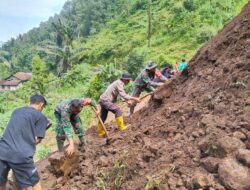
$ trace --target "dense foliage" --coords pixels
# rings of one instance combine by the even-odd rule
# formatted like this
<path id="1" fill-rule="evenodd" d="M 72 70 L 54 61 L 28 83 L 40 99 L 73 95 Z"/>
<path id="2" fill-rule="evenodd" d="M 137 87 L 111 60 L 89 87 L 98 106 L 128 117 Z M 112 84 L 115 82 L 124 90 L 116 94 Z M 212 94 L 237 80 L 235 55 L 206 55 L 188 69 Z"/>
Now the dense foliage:
<path id="1" fill-rule="evenodd" d="M 128 71 L 135 77 L 148 60 L 155 60 L 160 66 L 166 61 L 172 64 L 184 57 L 190 59 L 201 45 L 215 35 L 222 26 L 239 12 L 247 0 L 130 0 L 71 0 L 66 2 L 60 14 L 52 17 L 46 22 L 42 22 L 39 27 L 31 30 L 15 39 L 11 39 L 0 48 L 0 77 L 3 78 L 10 74 L 20 71 L 33 72 L 33 79 L 25 84 L 21 89 L 15 92 L 0 93 L 0 134 L 6 123 L 12 110 L 19 106 L 27 105 L 29 96 L 34 93 L 40 93 L 45 95 L 50 103 L 46 110 L 46 114 L 53 120 L 53 107 L 63 99 L 87 96 L 97 99 L 109 83 L 118 78 L 123 71 Z M 148 47 L 148 20 L 149 12 L 151 17 L 150 36 L 150 47 Z M 84 118 L 88 119 L 92 111 L 88 110 L 84 113 Z"/>

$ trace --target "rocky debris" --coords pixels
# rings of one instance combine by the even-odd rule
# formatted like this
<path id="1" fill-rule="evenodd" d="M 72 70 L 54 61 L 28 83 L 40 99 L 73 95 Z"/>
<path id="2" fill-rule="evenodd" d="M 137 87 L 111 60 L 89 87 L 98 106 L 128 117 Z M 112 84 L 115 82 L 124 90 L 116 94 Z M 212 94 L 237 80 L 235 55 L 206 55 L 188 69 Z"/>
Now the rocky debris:
<path id="1" fill-rule="evenodd" d="M 225 149 L 219 147 L 217 142 L 212 139 L 206 138 L 202 139 L 198 144 L 198 145 L 204 157 L 205 156 L 210 156 L 222 158 L 226 156 L 226 153 Z"/>
<path id="2" fill-rule="evenodd" d="M 208 189 L 209 187 L 213 187 L 215 183 L 213 178 L 211 174 L 210 176 L 207 172 L 200 170 L 198 170 L 194 172 L 193 183 L 194 188 Z"/>
<path id="3" fill-rule="evenodd" d="M 242 140 L 246 140 L 246 135 L 243 133 L 239 131 L 237 131 L 233 133 L 233 136 L 238 139 Z"/>
<path id="4" fill-rule="evenodd" d="M 213 157 L 208 157 L 203 159 L 202 159 L 200 163 L 201 163 L 201 166 L 209 172 L 212 173 L 216 173 L 218 172 L 218 168 L 220 161 L 220 159 Z"/>
<path id="5" fill-rule="evenodd" d="M 249 190 L 249 179 L 248 154 L 245 148 L 250 149 L 250 111 L 246 103 L 249 96 L 250 88 L 249 72 L 250 64 L 249 50 L 250 30 L 250 1 L 240 15 L 231 21 L 212 39 L 201 48 L 193 58 L 184 72 L 175 76 L 159 89 L 145 106 L 130 117 L 125 117 L 126 124 L 131 124 L 130 128 L 122 133 L 118 131 L 115 122 L 107 124 L 110 134 L 116 141 L 106 145 L 105 141 L 97 136 L 96 127 L 90 127 L 86 132 L 86 147 L 85 152 L 80 152 L 80 164 L 78 168 L 71 172 L 69 179 L 65 185 L 58 183 L 59 189 L 105 189 L 138 190 L 145 189 L 147 181 L 146 176 L 150 176 L 160 185 L 155 189 L 178 190 L 196 189 L 203 190 Z M 50 177 L 42 182 L 48 190 L 54 190 L 56 183 L 49 183 Z M 157 178 L 153 177 L 170 167 L 165 177 Z"/>
<path id="6" fill-rule="evenodd" d="M 68 157 L 63 154 L 65 153 L 56 152 L 56 153 L 51 155 L 48 159 L 52 167 L 55 174 L 57 175 L 68 176 L 74 169 L 78 168 L 79 164 L 79 152 L 77 151 L 70 157 Z"/>
<path id="7" fill-rule="evenodd" d="M 250 167 L 250 150 L 246 149 L 239 149 L 236 155 L 236 157 L 238 160 L 239 161 L 245 165 L 249 167 Z"/>
<path id="8" fill-rule="evenodd" d="M 228 136 L 218 139 L 218 147 L 219 151 L 222 151 L 228 154 L 236 151 L 239 149 L 246 148 L 246 145 L 240 140 L 234 137 L 231 137 Z"/>
<path id="9" fill-rule="evenodd" d="M 218 173 L 220 181 L 230 190 L 246 190 L 250 189 L 250 170 L 246 167 L 245 167 L 238 163 L 235 159 L 231 158 L 225 158 L 219 165 Z"/>

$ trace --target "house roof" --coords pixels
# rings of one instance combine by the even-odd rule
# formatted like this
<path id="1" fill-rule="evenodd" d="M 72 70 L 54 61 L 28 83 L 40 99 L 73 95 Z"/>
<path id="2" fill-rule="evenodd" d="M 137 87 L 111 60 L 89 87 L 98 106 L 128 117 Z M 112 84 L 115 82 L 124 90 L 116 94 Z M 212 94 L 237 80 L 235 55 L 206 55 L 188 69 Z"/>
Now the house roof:
<path id="1" fill-rule="evenodd" d="M 32 76 L 32 74 L 31 73 L 27 73 L 19 72 L 20 73 L 16 73 L 15 75 L 8 76 L 10 77 L 5 78 L 5 80 L 0 80 L 0 85 L 5 86 L 16 86 L 20 84 L 22 82 L 29 80 Z"/>
<path id="2" fill-rule="evenodd" d="M 6 80 L 2 80 L 1 82 L 0 80 L 0 85 L 5 86 L 16 86 L 22 82 L 21 80 L 9 80 L 11 81 Z"/>
<path id="3" fill-rule="evenodd" d="M 14 76 L 22 81 L 24 81 L 29 80 L 32 76 L 32 74 L 30 73 L 26 73 L 20 72 L 14 75 Z"/>

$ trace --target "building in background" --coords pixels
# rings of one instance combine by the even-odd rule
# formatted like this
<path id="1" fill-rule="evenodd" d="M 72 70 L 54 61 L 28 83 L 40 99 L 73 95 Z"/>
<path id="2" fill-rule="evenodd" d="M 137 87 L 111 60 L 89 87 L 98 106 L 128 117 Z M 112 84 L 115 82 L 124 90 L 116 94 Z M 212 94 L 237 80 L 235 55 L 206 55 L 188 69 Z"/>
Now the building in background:
<path id="1" fill-rule="evenodd" d="M 3 80 L 0 80 L 0 91 L 12 91 L 16 90 L 22 86 L 24 82 L 25 82 L 31 79 L 32 75 L 31 73 L 25 73 L 21 72 L 19 73 L 18 73 L 14 75 L 12 75 L 8 77 Z"/>

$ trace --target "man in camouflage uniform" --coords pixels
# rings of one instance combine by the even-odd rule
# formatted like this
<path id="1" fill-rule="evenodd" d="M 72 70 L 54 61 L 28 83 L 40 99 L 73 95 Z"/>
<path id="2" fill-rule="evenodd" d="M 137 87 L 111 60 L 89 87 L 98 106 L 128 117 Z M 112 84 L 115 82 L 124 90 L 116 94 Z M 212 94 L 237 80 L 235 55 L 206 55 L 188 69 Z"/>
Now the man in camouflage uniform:
<path id="1" fill-rule="evenodd" d="M 64 148 L 64 141 L 67 139 L 69 142 L 69 146 L 66 151 L 66 153 L 70 155 L 74 153 L 74 149 L 73 132 L 77 135 L 80 141 L 80 145 L 83 145 L 83 141 L 84 133 L 83 127 L 79 114 L 82 110 L 83 106 L 89 105 L 93 106 L 96 110 L 98 113 L 98 108 L 96 107 L 96 103 L 95 101 L 90 99 L 91 98 L 84 98 L 86 99 L 81 99 L 65 100 L 58 105 L 55 109 L 54 113 L 56 118 L 56 137 L 58 148 L 59 151 L 62 152 Z"/>
<path id="2" fill-rule="evenodd" d="M 148 92 L 154 92 L 156 87 L 163 85 L 163 83 L 155 82 L 154 79 L 155 77 L 160 78 L 163 82 L 167 80 L 161 73 L 161 72 L 156 69 L 157 64 L 155 62 L 151 61 L 149 61 L 147 66 L 141 72 L 137 77 L 135 80 L 132 95 L 134 97 L 139 97 L 142 92 L 142 91 L 146 90 Z M 135 101 L 130 107 L 130 114 L 133 114 L 136 104 Z"/>

